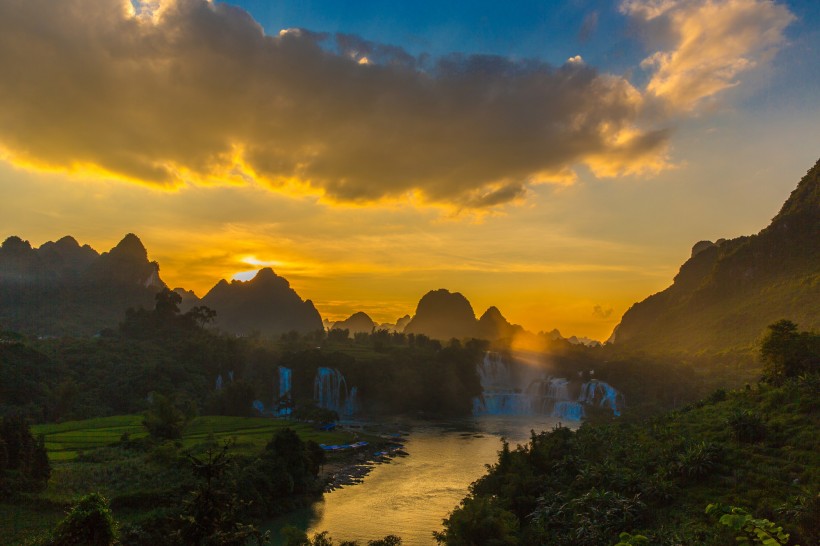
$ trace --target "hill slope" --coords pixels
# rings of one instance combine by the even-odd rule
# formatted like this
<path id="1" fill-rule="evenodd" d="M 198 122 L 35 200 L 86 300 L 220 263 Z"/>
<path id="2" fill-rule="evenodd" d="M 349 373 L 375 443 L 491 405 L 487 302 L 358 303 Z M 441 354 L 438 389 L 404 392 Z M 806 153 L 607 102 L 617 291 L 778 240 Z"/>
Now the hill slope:
<path id="1" fill-rule="evenodd" d="M 681 268 L 671 287 L 634 305 L 626 312 L 609 341 L 625 348 L 657 353 L 666 352 L 715 353 L 730 350 L 743 350 L 752 347 L 767 325 L 781 318 L 788 318 L 808 330 L 820 329 L 820 199 L 820 161 L 803 178 L 769 226 L 756 235 L 712 243 L 705 240 L 696 244 L 691 257 Z"/>
<path id="2" fill-rule="evenodd" d="M 486 544 L 548 544 L 572 546 L 615 544 L 623 531 L 648 537 L 646 544 L 697 544 L 715 546 L 735 543 L 736 534 L 718 522 L 718 517 L 703 513 L 707 505 L 717 502 L 742 508 L 758 517 L 774 519 L 792 535 L 792 544 L 817 544 L 820 537 L 820 500 L 818 496 L 820 455 L 820 421 L 818 417 L 818 379 L 816 375 L 788 382 L 780 387 L 764 384 L 734 392 L 717 391 L 705 402 L 647 420 L 583 426 L 575 432 L 560 427 L 533 435 L 529 444 L 513 449 L 506 445 L 487 474 L 471 485 L 471 494 L 445 519 L 444 544 L 468 544 L 472 537 L 481 536 Z"/>

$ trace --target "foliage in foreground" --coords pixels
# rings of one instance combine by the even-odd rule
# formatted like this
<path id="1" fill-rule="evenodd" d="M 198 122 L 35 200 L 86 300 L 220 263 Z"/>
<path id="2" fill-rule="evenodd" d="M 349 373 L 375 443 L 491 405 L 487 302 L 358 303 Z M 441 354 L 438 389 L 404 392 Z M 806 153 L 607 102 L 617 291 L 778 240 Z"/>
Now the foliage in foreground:
<path id="1" fill-rule="evenodd" d="M 436 538 L 447 546 L 538 544 L 562 545 L 639 544 L 642 537 L 658 545 L 688 544 L 721 545 L 735 542 L 736 535 L 751 538 L 764 531 L 781 544 L 816 544 L 820 539 L 820 377 L 812 375 L 784 380 L 780 386 L 762 383 L 753 388 L 726 393 L 679 411 L 638 423 L 586 425 L 574 432 L 562 427 L 532 435 L 529 444 L 512 449 L 505 444 L 496 463 L 487 474 L 472 485 L 470 494 L 444 522 L 444 529 Z M 721 526 L 703 508 L 713 502 L 732 506 Z M 782 529 L 770 522 L 782 522 Z"/>
<path id="2" fill-rule="evenodd" d="M 62 521 L 58 523 L 49 546 L 75 546 L 79 545 L 92 546 L 109 546 L 115 543 L 117 536 L 117 527 L 106 499 L 97 493 L 92 493 L 81 498 Z"/>

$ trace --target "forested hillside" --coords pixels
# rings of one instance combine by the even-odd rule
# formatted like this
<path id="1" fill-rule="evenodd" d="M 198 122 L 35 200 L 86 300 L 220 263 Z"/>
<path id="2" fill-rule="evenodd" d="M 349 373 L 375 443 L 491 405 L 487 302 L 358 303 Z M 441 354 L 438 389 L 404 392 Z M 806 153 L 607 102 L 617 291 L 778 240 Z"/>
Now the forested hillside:
<path id="1" fill-rule="evenodd" d="M 700 353 L 713 354 L 733 350 L 750 350 L 767 324 L 785 317 L 810 330 L 820 328 L 820 188 L 820 161 L 803 178 L 769 226 L 756 235 L 714 242 L 702 241 L 693 248 L 692 257 L 682 266 L 671 287 L 632 306 L 624 315 L 609 341 L 624 348 L 655 353 Z"/>

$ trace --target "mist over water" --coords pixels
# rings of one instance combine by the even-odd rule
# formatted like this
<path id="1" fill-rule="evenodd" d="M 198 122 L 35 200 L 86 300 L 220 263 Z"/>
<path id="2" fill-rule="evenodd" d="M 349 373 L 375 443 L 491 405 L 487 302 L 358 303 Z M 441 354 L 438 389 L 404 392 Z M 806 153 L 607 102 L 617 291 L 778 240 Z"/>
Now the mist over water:
<path id="1" fill-rule="evenodd" d="M 469 485 L 485 473 L 485 465 L 496 462 L 502 436 L 513 445 L 528 441 L 531 428 L 537 431 L 553 429 L 560 421 L 550 416 L 494 416 L 486 415 L 470 419 L 402 424 L 411 433 L 406 438 L 407 457 L 397 457 L 387 464 L 377 465 L 361 484 L 350 486 L 325 494 L 323 499 L 309 508 L 273 521 L 266 527 L 274 532 L 276 543 L 280 545 L 278 532 L 284 525 L 294 525 L 308 530 L 309 534 L 327 531 L 335 540 L 357 540 L 362 543 L 391 534 L 400 535 L 405 546 L 434 544 L 432 532 L 441 529 L 441 521 L 467 494 Z M 564 423 L 574 429 L 578 424 Z"/>
<path id="2" fill-rule="evenodd" d="M 548 415 L 566 421 L 580 421 L 585 415 L 585 406 L 595 406 L 610 410 L 614 416 L 619 416 L 624 396 L 608 383 L 594 379 L 583 382 L 549 375 L 548 369 L 543 366 L 533 366 L 514 358 L 506 358 L 500 353 L 487 351 L 477 369 L 483 393 L 473 401 L 473 415 Z"/>

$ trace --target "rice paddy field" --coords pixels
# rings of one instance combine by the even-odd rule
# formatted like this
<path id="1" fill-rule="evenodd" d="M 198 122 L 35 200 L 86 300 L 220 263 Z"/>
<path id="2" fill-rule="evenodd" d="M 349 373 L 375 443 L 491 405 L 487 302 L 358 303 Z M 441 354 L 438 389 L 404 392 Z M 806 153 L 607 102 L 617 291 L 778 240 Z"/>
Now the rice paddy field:
<path id="1" fill-rule="evenodd" d="M 32 544 L 35 538 L 45 536 L 65 514 L 65 510 L 79 497 L 93 491 L 101 493 L 111 501 L 115 516 L 120 521 L 140 520 L 147 507 L 160 502 L 170 493 L 185 487 L 185 478 L 171 461 L 186 451 L 198 452 L 207 444 L 231 442 L 231 453 L 238 455 L 253 455 L 260 452 L 277 431 L 289 427 L 295 430 L 303 440 L 311 440 L 323 444 L 348 443 L 354 439 L 353 433 L 345 430 L 327 432 L 317 430 L 317 425 L 283 419 L 252 417 L 205 416 L 196 418 L 187 425 L 181 441 L 157 446 L 149 451 L 123 449 L 124 439 L 138 440 L 148 435 L 142 424 L 143 415 L 124 415 L 78 421 L 31 426 L 34 437 L 43 434 L 53 472 L 47 488 L 40 494 L 13 502 L 0 499 L 0 541 L 2 545 Z"/>
<path id="2" fill-rule="evenodd" d="M 348 432 L 320 432 L 311 424 L 281 419 L 258 417 L 205 416 L 196 418 L 186 427 L 182 440 L 183 448 L 189 448 L 204 442 L 212 435 L 216 441 L 233 440 L 235 453 L 250 453 L 258 451 L 269 441 L 274 433 L 287 427 L 294 429 L 303 440 L 312 440 L 318 443 L 331 444 L 343 443 L 352 440 L 352 434 Z M 98 448 L 118 444 L 125 435 L 134 440 L 148 436 L 142 424 L 143 415 L 125 415 L 66 422 L 58 424 L 38 425 L 32 427 L 32 433 L 36 436 L 40 434 L 44 435 L 49 458 L 52 462 L 73 460 L 83 453 Z"/>

